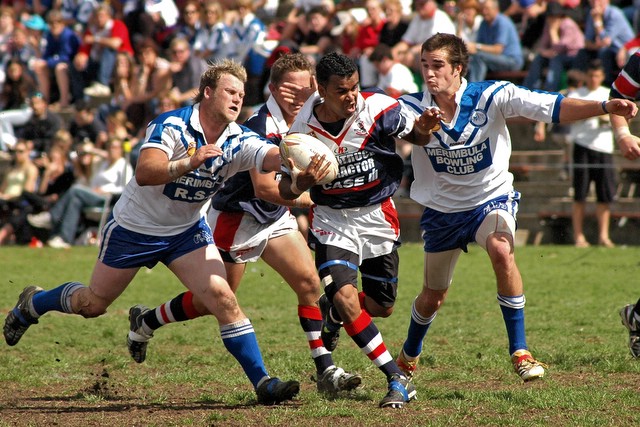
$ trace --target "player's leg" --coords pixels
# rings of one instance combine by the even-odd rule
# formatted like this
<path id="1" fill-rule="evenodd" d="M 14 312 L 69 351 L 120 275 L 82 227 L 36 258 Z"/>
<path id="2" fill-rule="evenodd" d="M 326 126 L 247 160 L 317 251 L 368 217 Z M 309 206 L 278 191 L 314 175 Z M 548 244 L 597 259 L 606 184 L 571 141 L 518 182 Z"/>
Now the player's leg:
<path id="1" fill-rule="evenodd" d="M 300 324 L 306 336 L 317 373 L 317 389 L 322 392 L 333 393 L 355 389 L 361 384 L 362 376 L 349 373 L 334 364 L 331 354 L 324 346 L 320 338 L 322 326 L 322 316 L 317 303 L 320 296 L 319 279 L 311 254 L 301 233 L 297 230 L 270 239 L 262 255 L 263 260 L 278 273 L 289 285 L 296 294 L 298 301 L 298 315 Z"/>
<path id="2" fill-rule="evenodd" d="M 224 265 L 216 247 L 212 242 L 207 246 L 198 248 L 175 259 L 168 264 L 169 268 L 189 290 L 201 299 L 208 311 L 214 315 L 218 321 L 223 342 L 228 351 L 238 360 L 255 389 L 260 403 L 269 404 L 278 403 L 292 398 L 299 392 L 299 383 L 295 381 L 282 382 L 276 378 L 270 378 L 265 367 L 252 324 L 241 309 L 234 294 L 227 283 Z"/>
<path id="3" fill-rule="evenodd" d="M 124 291 L 137 272 L 139 267 L 122 265 L 115 267 L 109 266 L 111 259 L 111 255 L 120 251 L 123 245 L 120 239 L 123 229 L 116 227 L 111 233 L 111 238 L 103 241 L 100 252 L 103 257 L 96 261 L 88 287 L 78 282 L 66 282 L 53 289 L 46 291 L 36 286 L 27 286 L 20 295 L 16 305 L 6 318 L 3 330 L 6 342 L 10 345 L 15 345 L 30 326 L 38 322 L 39 317 L 50 311 L 57 311 L 70 314 L 78 314 L 86 318 L 97 317 L 104 313 L 109 305 Z M 105 229 L 114 224 L 113 222 L 106 225 Z M 125 240 L 124 247 L 128 246 Z"/>
<path id="4" fill-rule="evenodd" d="M 145 362 L 148 342 L 153 336 L 156 330 L 168 324 L 182 322 L 201 317 L 210 313 L 202 301 L 190 291 L 187 291 L 156 307 L 151 309 L 141 304 L 134 305 L 129 311 L 130 330 L 127 341 L 130 354 L 137 363 Z M 246 265 L 246 263 L 224 262 L 226 272 L 230 280 L 229 285 L 234 293 L 239 286 Z"/>
<path id="5" fill-rule="evenodd" d="M 388 407 L 399 408 L 416 396 L 415 388 L 404 375 L 395 362 L 385 345 L 380 332 L 369 314 L 361 308 L 358 292 L 356 285 L 359 255 L 339 247 L 321 244 L 316 244 L 316 265 L 327 297 L 334 305 L 344 325 L 345 330 L 362 351 L 387 378 L 389 385 L 389 389 L 387 394 L 380 403 L 380 407 Z"/>
<path id="6" fill-rule="evenodd" d="M 630 351 L 633 357 L 636 358 L 640 357 L 640 298 L 636 304 L 628 304 L 621 309 L 619 313 L 622 320 L 622 324 L 626 327 L 629 332 L 629 345 Z"/>
<path id="7" fill-rule="evenodd" d="M 503 315 L 509 341 L 509 349 L 516 372 L 526 381 L 542 377 L 545 373 L 544 366 L 533 358 L 527 347 L 525 332 L 524 309 L 526 299 L 524 295 L 522 278 L 515 261 L 514 246 L 514 240 L 516 225 L 515 218 L 511 213 L 501 209 L 495 209 L 485 216 L 476 234 L 476 240 L 488 253 L 496 277 L 498 294 L 497 299 Z"/>
<path id="8" fill-rule="evenodd" d="M 415 299 L 412 305 L 411 318 L 406 338 L 396 362 L 408 378 L 412 379 L 417 367 L 423 344 L 424 339 L 430 327 L 446 297 L 453 277 L 453 273 L 462 249 L 453 249 L 451 250 L 432 253 L 426 252 L 424 258 L 424 266 L 423 285 L 421 291 Z"/>

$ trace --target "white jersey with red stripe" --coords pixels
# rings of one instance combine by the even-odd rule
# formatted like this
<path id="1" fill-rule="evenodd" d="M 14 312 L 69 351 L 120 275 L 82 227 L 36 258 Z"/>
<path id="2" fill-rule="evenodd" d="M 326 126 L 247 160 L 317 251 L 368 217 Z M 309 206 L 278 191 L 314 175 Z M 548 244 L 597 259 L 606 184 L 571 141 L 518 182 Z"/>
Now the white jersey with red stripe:
<path id="1" fill-rule="evenodd" d="M 311 197 L 316 204 L 338 209 L 367 206 L 377 204 L 391 197 L 399 186 L 403 169 L 403 160 L 396 152 L 395 138 L 400 138 L 411 131 L 413 121 L 405 116 L 406 112 L 395 99 L 380 93 L 363 92 L 358 94 L 356 111 L 345 122 L 338 135 L 333 135 L 325 130 L 314 114 L 314 107 L 323 102 L 317 93 L 308 100 L 302 108 L 291 127 L 290 133 L 303 133 L 312 135 L 332 149 L 339 163 L 339 172 L 336 180 L 322 186 L 313 186 L 310 191 Z"/>
<path id="2" fill-rule="evenodd" d="M 411 187 L 411 198 L 421 204 L 440 212 L 449 213 L 470 210 L 500 196 L 513 191 L 513 176 L 509 171 L 509 162 L 512 148 L 510 135 L 505 120 L 514 117 L 523 117 L 542 122 L 557 122 L 559 118 L 560 103 L 563 98 L 562 94 L 532 91 L 505 81 L 490 81 L 467 83 L 465 78 L 456 94 L 456 112 L 449 123 L 441 123 L 441 129 L 433 133 L 428 144 L 424 147 L 413 146 L 412 161 L 415 179 Z M 430 93 L 423 92 L 401 96 L 400 102 L 417 117 L 425 110 L 437 106 Z"/>
<path id="3" fill-rule="evenodd" d="M 222 148 L 223 154 L 207 160 L 198 168 L 165 185 L 139 186 L 135 178 L 130 180 L 114 208 L 114 217 L 118 224 L 131 231 L 154 236 L 176 235 L 190 228 L 203 216 L 211 198 L 221 187 L 226 180 L 238 172 L 248 170 L 254 167 L 261 171 L 264 158 L 269 150 L 275 147 L 254 132 L 235 123 L 230 123 L 217 141 L 206 141 L 199 118 L 199 104 L 161 114 L 148 125 L 141 149 L 156 148 L 165 152 L 170 161 L 188 158 L 199 148 L 210 142 Z"/>

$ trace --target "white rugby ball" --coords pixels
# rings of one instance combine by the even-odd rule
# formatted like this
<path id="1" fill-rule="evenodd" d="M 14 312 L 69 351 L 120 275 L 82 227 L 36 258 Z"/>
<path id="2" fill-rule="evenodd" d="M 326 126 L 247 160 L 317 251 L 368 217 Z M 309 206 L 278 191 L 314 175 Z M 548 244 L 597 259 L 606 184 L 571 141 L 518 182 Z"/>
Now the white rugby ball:
<path id="1" fill-rule="evenodd" d="M 314 137 L 303 133 L 292 133 L 285 136 L 282 140 L 279 146 L 281 156 L 283 160 L 289 158 L 293 160 L 294 166 L 298 169 L 303 170 L 307 168 L 311 160 L 314 155 L 325 156 L 325 161 L 330 162 L 329 172 L 326 177 L 316 184 L 321 185 L 331 182 L 337 177 L 338 171 L 338 163 L 335 155 L 330 148 L 321 141 Z M 284 165 L 288 167 L 288 162 Z"/>

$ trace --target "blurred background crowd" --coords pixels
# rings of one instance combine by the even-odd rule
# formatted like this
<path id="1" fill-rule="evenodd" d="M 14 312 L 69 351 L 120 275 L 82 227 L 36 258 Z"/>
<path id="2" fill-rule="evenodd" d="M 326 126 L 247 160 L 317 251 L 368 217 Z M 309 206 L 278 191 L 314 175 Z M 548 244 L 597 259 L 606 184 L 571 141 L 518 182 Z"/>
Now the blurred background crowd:
<path id="1" fill-rule="evenodd" d="M 604 71 L 603 85 L 610 85 L 626 60 L 640 45 L 640 0 L 296 0 L 0 0 L 0 157 L 5 163 L 0 184 L 0 244 L 43 244 L 63 248 L 96 238 L 86 213 L 114 202 L 135 167 L 136 150 L 149 120 L 158 114 L 191 103 L 206 64 L 219 58 L 232 58 L 245 65 L 248 75 L 243 119 L 266 100 L 270 64 L 287 52 L 303 52 L 313 60 L 337 50 L 352 57 L 359 64 L 362 88 L 377 86 L 395 97 L 422 89 L 419 67 L 421 43 L 436 32 L 456 33 L 467 42 L 471 58 L 467 80 L 483 80 L 504 72 L 520 77 L 518 82 L 532 89 L 562 91 L 581 82 L 595 59 Z"/>

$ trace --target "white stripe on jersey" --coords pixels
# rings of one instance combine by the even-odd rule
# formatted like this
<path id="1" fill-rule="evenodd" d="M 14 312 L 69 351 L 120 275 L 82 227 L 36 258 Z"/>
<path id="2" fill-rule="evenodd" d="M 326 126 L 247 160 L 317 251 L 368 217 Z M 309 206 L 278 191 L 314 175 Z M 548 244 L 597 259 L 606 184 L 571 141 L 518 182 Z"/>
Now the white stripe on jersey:
<path id="1" fill-rule="evenodd" d="M 434 133 L 425 147 L 413 146 L 412 161 L 415 179 L 411 188 L 411 198 L 423 205 L 441 212 L 458 212 L 472 209 L 513 190 L 513 175 L 508 171 L 512 146 L 505 119 L 519 116 L 542 122 L 557 122 L 559 115 L 559 104 L 563 97 L 561 94 L 532 91 L 505 81 L 467 83 L 464 78 L 456 96 L 457 109 L 450 123 L 442 123 L 441 129 Z M 400 101 L 416 118 L 427 108 L 436 106 L 429 92 L 401 96 Z"/>

